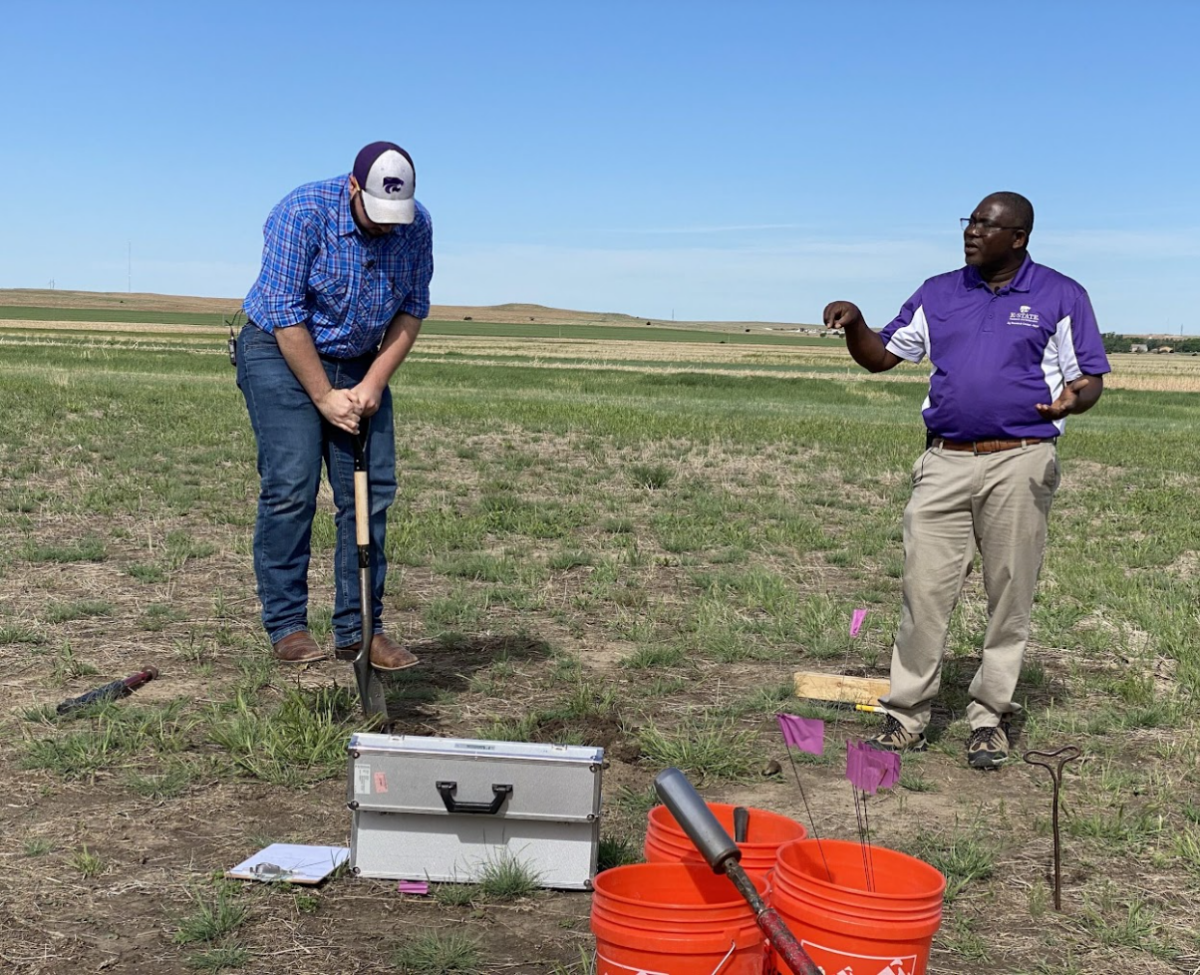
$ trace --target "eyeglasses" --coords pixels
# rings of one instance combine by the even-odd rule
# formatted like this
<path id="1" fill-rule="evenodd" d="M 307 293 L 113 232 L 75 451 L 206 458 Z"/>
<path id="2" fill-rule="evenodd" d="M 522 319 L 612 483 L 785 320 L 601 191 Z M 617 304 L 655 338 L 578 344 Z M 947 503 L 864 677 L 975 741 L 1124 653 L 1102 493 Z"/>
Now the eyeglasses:
<path id="1" fill-rule="evenodd" d="M 961 227 L 964 232 L 971 228 L 975 228 L 983 235 L 988 235 L 999 230 L 1023 230 L 1026 228 L 1019 226 L 1010 226 L 998 225 L 986 220 L 981 220 L 971 217 L 960 218 Z"/>

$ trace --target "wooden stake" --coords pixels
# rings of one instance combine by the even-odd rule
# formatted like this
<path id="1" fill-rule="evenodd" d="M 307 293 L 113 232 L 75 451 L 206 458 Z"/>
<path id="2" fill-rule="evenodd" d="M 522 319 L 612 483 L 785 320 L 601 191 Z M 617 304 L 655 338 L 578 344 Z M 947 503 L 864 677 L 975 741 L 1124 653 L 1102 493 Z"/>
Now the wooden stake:
<path id="1" fill-rule="evenodd" d="M 843 702 L 877 707 L 879 697 L 887 694 L 890 684 L 888 680 L 881 679 L 822 674 L 813 672 L 796 672 L 793 677 L 796 697 L 821 701 Z"/>

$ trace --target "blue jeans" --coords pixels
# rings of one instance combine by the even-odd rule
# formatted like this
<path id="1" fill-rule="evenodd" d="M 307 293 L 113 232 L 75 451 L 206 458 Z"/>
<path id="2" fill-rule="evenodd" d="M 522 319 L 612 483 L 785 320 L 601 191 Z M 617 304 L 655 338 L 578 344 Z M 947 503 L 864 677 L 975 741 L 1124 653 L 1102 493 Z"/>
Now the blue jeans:
<path id="1" fill-rule="evenodd" d="M 252 325 L 243 327 L 237 342 L 237 382 L 245 398 L 258 449 L 257 465 L 261 483 L 253 545 L 254 565 L 264 627 L 272 643 L 308 627 L 307 610 L 311 534 L 323 462 L 332 487 L 336 509 L 335 604 L 332 621 L 335 645 L 342 648 L 361 640 L 361 625 L 353 479 L 354 437 L 326 423 L 285 360 L 274 337 Z M 371 417 L 366 458 L 371 497 L 370 530 L 372 543 L 374 632 L 382 632 L 382 599 L 387 566 L 384 551 L 387 511 L 396 495 L 394 426 L 391 393 L 385 389 L 379 411 Z M 364 378 L 373 358 L 369 355 L 349 360 L 321 359 L 333 387 L 350 389 Z"/>

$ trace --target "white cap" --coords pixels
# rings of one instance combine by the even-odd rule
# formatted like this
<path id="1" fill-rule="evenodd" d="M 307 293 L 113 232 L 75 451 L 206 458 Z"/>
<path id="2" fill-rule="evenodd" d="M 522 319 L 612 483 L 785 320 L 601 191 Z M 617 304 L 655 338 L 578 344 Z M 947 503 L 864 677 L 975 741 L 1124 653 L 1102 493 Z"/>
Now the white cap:
<path id="1" fill-rule="evenodd" d="M 362 191 L 362 200 L 367 217 L 377 224 L 411 224 L 415 217 L 415 170 L 410 156 L 404 149 L 390 142 L 377 142 L 364 147 L 356 158 L 353 173 Z"/>

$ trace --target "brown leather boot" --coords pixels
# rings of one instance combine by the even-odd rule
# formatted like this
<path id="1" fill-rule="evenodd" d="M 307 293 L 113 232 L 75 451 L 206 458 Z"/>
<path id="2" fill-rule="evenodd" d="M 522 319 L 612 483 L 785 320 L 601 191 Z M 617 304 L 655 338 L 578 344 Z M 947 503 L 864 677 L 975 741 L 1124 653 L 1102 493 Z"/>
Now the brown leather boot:
<path id="1" fill-rule="evenodd" d="M 414 666 L 420 662 L 412 653 L 384 634 L 378 633 L 373 636 L 370 655 L 372 667 L 381 671 L 395 671 Z M 349 646 L 337 648 L 335 654 L 340 660 L 353 659 L 358 652 L 362 642 L 357 642 Z"/>
<path id="2" fill-rule="evenodd" d="M 288 635 L 273 645 L 274 655 L 278 661 L 293 664 L 303 664 L 324 659 L 326 655 L 305 629 Z"/>

